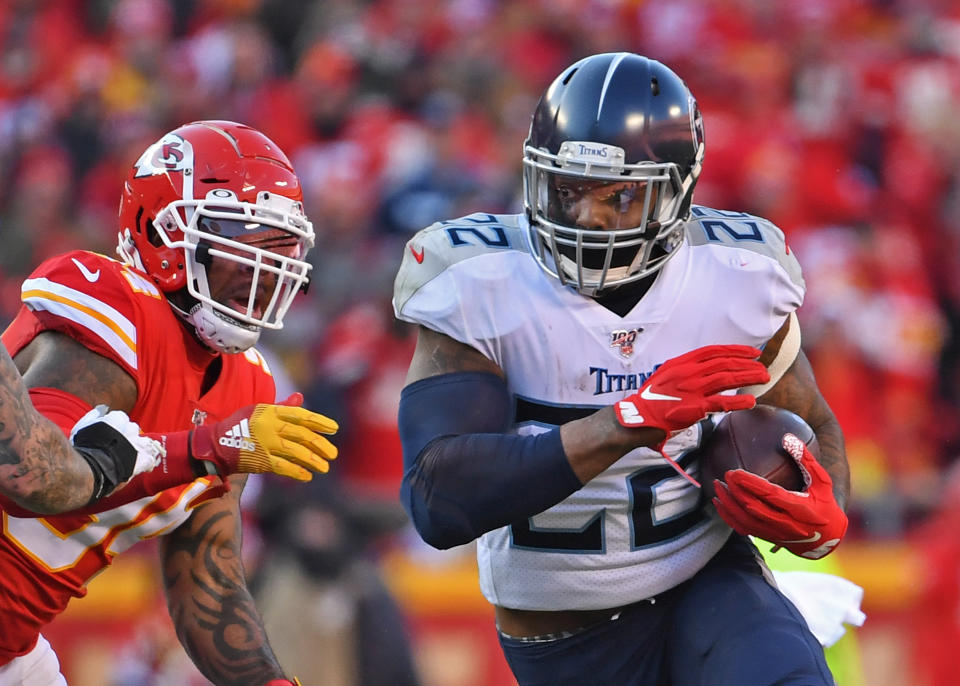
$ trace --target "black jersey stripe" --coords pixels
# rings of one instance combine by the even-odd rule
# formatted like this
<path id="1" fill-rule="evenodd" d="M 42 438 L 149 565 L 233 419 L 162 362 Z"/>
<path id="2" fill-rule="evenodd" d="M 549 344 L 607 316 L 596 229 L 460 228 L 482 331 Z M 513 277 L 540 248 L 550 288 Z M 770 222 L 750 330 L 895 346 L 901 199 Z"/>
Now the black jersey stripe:
<path id="1" fill-rule="evenodd" d="M 593 414 L 603 406 L 569 405 L 553 405 L 539 402 L 532 399 L 515 396 L 515 423 L 520 423 L 532 421 L 557 426 Z"/>

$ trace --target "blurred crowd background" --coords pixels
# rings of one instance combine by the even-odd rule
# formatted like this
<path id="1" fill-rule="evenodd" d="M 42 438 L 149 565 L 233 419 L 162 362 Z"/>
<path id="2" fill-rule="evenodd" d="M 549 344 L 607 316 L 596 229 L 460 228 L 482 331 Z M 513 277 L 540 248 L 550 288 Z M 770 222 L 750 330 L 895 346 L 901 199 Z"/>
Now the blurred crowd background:
<path id="1" fill-rule="evenodd" d="M 318 232 L 312 286 L 264 345 L 281 387 L 305 391 L 308 406 L 341 420 L 341 458 L 333 474 L 306 488 L 265 480 L 251 482 L 245 554 L 279 654 L 310 684 L 510 685 L 499 655 L 489 610 L 477 594 L 471 549 L 439 553 L 416 544 L 395 501 L 401 466 L 395 424 L 397 402 L 412 347 L 411 330 L 392 321 L 391 285 L 406 240 L 423 225 L 475 211 L 519 212 L 522 144 L 537 97 L 559 70 L 587 54 L 628 49 L 663 61 L 688 82 L 704 113 L 707 153 L 696 203 L 762 215 L 782 227 L 804 267 L 809 296 L 799 313 L 808 357 L 845 430 L 853 477 L 850 536 L 836 555 L 845 574 L 865 587 L 868 621 L 859 636 L 870 684 L 960 684 L 952 654 L 960 638 L 960 472 L 960 210 L 960 5 L 950 0 L 417 0 L 3 0 L 0 4 L 0 327 L 14 317 L 22 279 L 45 257 L 77 247 L 113 255 L 119 192 L 128 168 L 145 147 L 178 124 L 202 118 L 237 120 L 262 129 L 289 154 L 304 183 L 305 204 Z M 165 618 L 149 548 L 129 553 L 51 634 L 72 684 L 192 684 Z"/>

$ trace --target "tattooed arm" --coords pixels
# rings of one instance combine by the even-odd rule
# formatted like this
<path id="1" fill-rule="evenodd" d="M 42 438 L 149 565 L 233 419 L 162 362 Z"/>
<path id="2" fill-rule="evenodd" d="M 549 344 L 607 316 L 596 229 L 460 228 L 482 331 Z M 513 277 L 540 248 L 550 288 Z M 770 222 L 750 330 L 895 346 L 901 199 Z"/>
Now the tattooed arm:
<path id="1" fill-rule="evenodd" d="M 27 390 L 15 365 L 4 347 L 0 344 L 0 492 L 22 507 L 39 514 L 50 514 L 78 508 L 87 504 L 93 491 L 94 482 L 91 467 L 81 455 L 72 449 L 67 438 L 57 426 L 34 409 Z"/>
<path id="2" fill-rule="evenodd" d="M 135 405 L 138 393 L 135 381 L 116 363 L 90 350 L 79 342 L 61 333 L 45 330 L 16 354 L 13 365 L 3 367 L 14 373 L 18 370 L 22 373 L 21 395 L 7 393 L 17 378 L 2 374 L 4 404 L 11 403 L 3 418 L 4 425 L 15 414 L 20 414 L 21 424 L 28 433 L 23 439 L 32 450 L 20 450 L 19 461 L 8 471 L 23 478 L 32 473 L 30 480 L 20 486 L 21 498 L 11 497 L 15 502 L 35 514 L 51 514 L 84 507 L 108 494 L 132 475 L 149 469 L 153 465 L 146 461 L 141 462 L 137 447 L 131 443 L 139 433 L 139 427 L 125 416 Z M 86 412 L 84 405 L 89 409 L 102 404 L 116 411 L 113 416 L 124 414 L 107 428 L 87 434 L 82 441 L 80 432 L 76 437 L 76 449 L 72 449 L 64 433 Z M 40 397 L 35 408 L 25 388 L 42 388 L 60 391 L 81 401 L 74 406 L 52 404 L 48 397 Z M 32 493 L 28 501 L 22 498 L 24 492 Z M 54 421 L 49 421 L 40 414 L 45 413 Z M 5 454 L 2 459 L 9 460 L 11 455 Z"/>
<path id="3" fill-rule="evenodd" d="M 285 677 L 268 643 L 263 625 L 247 586 L 240 553 L 241 543 L 239 500 L 245 477 L 234 476 L 230 478 L 234 487 L 226 495 L 202 504 L 183 525 L 161 538 L 161 553 L 168 608 L 181 644 L 203 675 L 215 684 L 226 686 L 261 686 L 271 680 Z"/>

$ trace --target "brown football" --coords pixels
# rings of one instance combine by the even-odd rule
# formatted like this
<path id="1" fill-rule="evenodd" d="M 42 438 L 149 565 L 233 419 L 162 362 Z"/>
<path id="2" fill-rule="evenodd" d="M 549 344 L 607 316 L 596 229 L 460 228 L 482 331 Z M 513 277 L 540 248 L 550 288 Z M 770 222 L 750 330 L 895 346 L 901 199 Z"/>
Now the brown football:
<path id="1" fill-rule="evenodd" d="M 806 444 L 815 457 L 819 457 L 819 446 L 813 430 L 801 417 L 785 409 L 767 405 L 758 405 L 751 409 L 731 412 L 722 419 L 704 445 L 698 449 L 700 464 L 700 480 L 705 498 L 714 497 L 713 479 L 722 480 L 726 472 L 733 469 L 743 469 L 758 475 L 789 490 L 803 490 L 803 481 L 800 469 L 781 445 L 782 436 L 786 433 L 792 433 Z"/>

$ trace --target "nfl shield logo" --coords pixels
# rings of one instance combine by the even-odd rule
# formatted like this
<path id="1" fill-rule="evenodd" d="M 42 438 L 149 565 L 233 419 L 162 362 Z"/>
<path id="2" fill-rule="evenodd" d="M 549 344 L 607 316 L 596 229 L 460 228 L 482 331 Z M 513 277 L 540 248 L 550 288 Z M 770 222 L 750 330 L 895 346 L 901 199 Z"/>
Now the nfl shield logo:
<path id="1" fill-rule="evenodd" d="M 611 342 L 610 347 L 619 347 L 620 354 L 624 357 L 630 357 L 634 350 L 634 344 L 638 335 L 644 329 L 639 328 L 615 330 L 611 332 Z"/>

